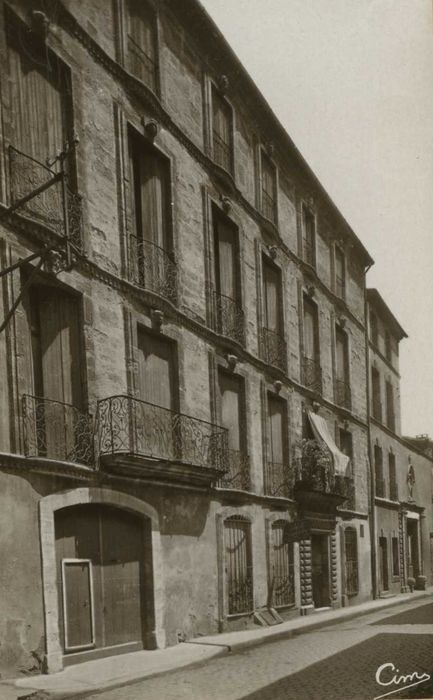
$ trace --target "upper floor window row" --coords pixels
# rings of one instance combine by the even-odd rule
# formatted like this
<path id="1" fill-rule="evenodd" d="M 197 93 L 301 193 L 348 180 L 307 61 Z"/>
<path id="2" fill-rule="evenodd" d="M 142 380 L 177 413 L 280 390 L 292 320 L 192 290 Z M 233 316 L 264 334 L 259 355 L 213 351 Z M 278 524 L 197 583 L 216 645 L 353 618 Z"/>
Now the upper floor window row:
<path id="1" fill-rule="evenodd" d="M 125 66 L 130 73 L 140 80 L 155 93 L 158 88 L 158 59 L 156 14 L 151 5 L 144 0 L 125 0 L 125 12 L 124 25 L 126 29 L 125 36 L 120 38 L 123 42 L 123 58 Z"/>

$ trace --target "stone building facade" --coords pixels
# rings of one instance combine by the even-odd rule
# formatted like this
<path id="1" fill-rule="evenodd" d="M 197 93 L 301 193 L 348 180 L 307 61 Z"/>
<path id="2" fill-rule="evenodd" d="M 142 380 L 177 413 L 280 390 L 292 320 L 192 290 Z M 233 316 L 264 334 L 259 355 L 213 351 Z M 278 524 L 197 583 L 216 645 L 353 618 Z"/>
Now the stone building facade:
<path id="1" fill-rule="evenodd" d="M 0 666 L 4 674 L 43 669 L 50 672 L 79 661 L 132 649 L 164 647 L 198 635 L 266 623 L 315 610 L 363 602 L 372 596 L 367 354 L 365 342 L 365 272 L 372 259 L 297 150 L 209 17 L 195 0 L 51 2 L 1 2 L 0 241 L 1 269 L 12 268 L 2 279 L 1 315 L 11 317 L 0 339 L 0 547 L 3 563 L 0 575 Z"/>
<path id="2" fill-rule="evenodd" d="M 419 577 L 425 576 L 430 583 L 432 568 L 432 475 L 433 459 L 426 447 L 430 445 L 428 440 L 411 440 L 402 436 L 401 429 L 399 357 L 399 344 L 407 335 L 376 289 L 367 289 L 368 306 L 370 387 L 371 409 L 371 445 L 374 491 L 374 548 L 376 559 L 375 586 L 379 594 L 406 592 L 410 587 L 423 588 L 425 584 Z"/>

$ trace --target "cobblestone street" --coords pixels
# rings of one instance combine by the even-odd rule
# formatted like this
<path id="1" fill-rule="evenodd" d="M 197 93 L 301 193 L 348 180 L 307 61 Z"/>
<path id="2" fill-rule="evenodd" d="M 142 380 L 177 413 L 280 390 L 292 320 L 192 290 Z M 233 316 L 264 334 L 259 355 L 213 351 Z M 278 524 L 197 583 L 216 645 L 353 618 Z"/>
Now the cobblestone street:
<path id="1" fill-rule="evenodd" d="M 91 700 L 221 700 L 349 700 L 372 700 L 398 689 L 386 697 L 407 698 L 431 697 L 430 681 L 404 691 L 401 684 L 382 686 L 376 683 L 375 674 L 380 664 L 393 663 L 399 676 L 415 673 L 433 674 L 433 606 L 423 601 L 417 604 L 407 603 L 386 612 L 378 612 L 286 640 L 267 644 L 241 653 L 225 656 L 198 667 L 158 677 L 93 696 Z M 384 671 L 383 681 L 390 681 L 394 672 Z"/>

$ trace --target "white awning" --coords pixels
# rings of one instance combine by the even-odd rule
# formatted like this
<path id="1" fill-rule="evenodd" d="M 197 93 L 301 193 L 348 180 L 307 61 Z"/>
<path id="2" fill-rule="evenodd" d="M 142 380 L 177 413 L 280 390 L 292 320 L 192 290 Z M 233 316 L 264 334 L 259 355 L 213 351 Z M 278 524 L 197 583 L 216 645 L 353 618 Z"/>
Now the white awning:
<path id="1" fill-rule="evenodd" d="M 310 423 L 316 439 L 320 442 L 324 442 L 330 451 L 333 457 L 335 473 L 342 476 L 348 476 L 348 467 L 350 460 L 350 458 L 342 453 L 338 448 L 329 430 L 328 425 L 325 419 L 317 414 L 312 412 L 308 412 Z"/>

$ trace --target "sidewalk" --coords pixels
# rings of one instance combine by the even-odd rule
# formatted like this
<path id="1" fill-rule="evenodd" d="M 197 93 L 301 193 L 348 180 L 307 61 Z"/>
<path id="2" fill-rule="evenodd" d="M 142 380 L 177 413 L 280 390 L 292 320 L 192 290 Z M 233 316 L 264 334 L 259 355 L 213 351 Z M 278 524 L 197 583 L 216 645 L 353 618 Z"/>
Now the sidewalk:
<path id="1" fill-rule="evenodd" d="M 387 609 L 403 603 L 418 602 L 433 595 L 433 588 L 424 591 L 371 601 L 353 607 L 314 613 L 308 616 L 295 618 L 274 627 L 252 629 L 197 638 L 166 649 L 151 651 L 143 651 L 109 657 L 70 666 L 60 673 L 35 676 L 0 682 L 0 700 L 31 697 L 35 700 L 50 698 L 56 699 L 85 695 L 135 682 L 183 668 L 203 664 L 220 655 L 287 638 L 341 622 L 363 615 Z"/>

